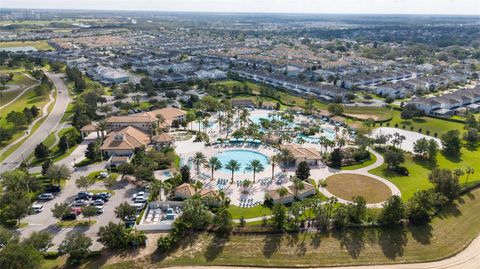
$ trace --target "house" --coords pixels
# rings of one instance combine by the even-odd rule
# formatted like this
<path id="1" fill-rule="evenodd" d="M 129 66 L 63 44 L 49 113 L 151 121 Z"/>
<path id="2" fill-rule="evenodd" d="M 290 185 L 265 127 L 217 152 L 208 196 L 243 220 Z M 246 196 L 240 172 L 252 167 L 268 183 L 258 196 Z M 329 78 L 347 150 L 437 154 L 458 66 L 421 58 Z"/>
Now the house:
<path id="1" fill-rule="evenodd" d="M 173 124 L 177 124 L 185 121 L 186 111 L 176 108 L 170 107 L 172 108 L 164 108 L 147 112 L 135 114 L 109 117 L 105 121 L 109 130 L 121 127 L 128 126 L 134 126 L 142 129 L 148 131 L 150 131 L 155 124 L 160 128 L 168 131 Z"/>
<path id="2" fill-rule="evenodd" d="M 150 141 L 149 133 L 146 132 L 142 129 L 132 126 L 125 126 L 117 129 L 108 133 L 103 142 L 101 149 L 102 153 L 107 156 L 131 156 L 135 151 L 135 149 L 147 146 Z"/>
<path id="3" fill-rule="evenodd" d="M 402 85 L 394 83 L 389 83 L 379 86 L 375 89 L 375 93 L 381 96 L 395 98 L 403 98 L 405 95 L 405 89 Z"/>
<path id="4" fill-rule="evenodd" d="M 309 183 L 305 182 L 303 182 L 303 184 L 304 188 L 301 190 L 295 190 L 294 185 L 289 186 L 288 189 L 290 189 L 291 192 L 295 194 L 296 191 L 296 198 L 300 200 L 304 200 L 306 198 L 310 196 L 315 195 L 316 191 L 316 190 L 315 186 Z"/>
<path id="5" fill-rule="evenodd" d="M 222 79 L 226 78 L 226 72 L 221 71 L 217 69 L 213 69 L 215 70 L 211 70 L 205 71 L 207 70 L 202 70 L 195 72 L 196 77 L 199 79 Z"/>
<path id="6" fill-rule="evenodd" d="M 288 144 L 286 145 L 280 145 L 281 150 L 282 149 L 288 149 L 292 154 L 294 158 L 293 159 L 291 164 L 297 166 L 300 162 L 305 161 L 310 165 L 317 165 L 322 159 L 321 155 L 320 154 L 316 149 L 312 148 L 308 148 L 295 144 Z"/>
<path id="7" fill-rule="evenodd" d="M 263 102 L 262 101 L 261 106 L 262 109 L 273 110 L 276 108 L 276 104 L 273 102 Z"/>
<path id="8" fill-rule="evenodd" d="M 289 188 L 287 188 L 287 193 L 285 196 L 281 197 L 277 190 L 270 190 L 266 192 L 266 198 L 271 198 L 273 202 L 273 204 L 288 204 L 293 202 L 294 200 L 294 192 Z"/>
<path id="9" fill-rule="evenodd" d="M 169 147 L 173 148 L 175 145 L 175 140 L 174 136 L 167 133 L 160 133 L 160 134 L 153 136 L 151 140 L 152 143 L 155 147 L 158 150 Z"/>
<path id="10" fill-rule="evenodd" d="M 119 69 L 115 69 L 108 67 L 102 66 L 98 66 L 90 70 L 86 73 L 92 77 L 92 79 L 97 80 L 106 85 L 116 84 L 128 82 L 129 80 L 129 74 L 124 71 Z"/>
<path id="11" fill-rule="evenodd" d="M 233 99 L 232 102 L 232 106 L 235 107 L 255 107 L 255 103 L 250 99 Z"/>
<path id="12" fill-rule="evenodd" d="M 218 205 L 220 201 L 220 197 L 218 192 L 214 190 L 210 189 L 203 189 L 199 191 L 194 188 L 191 184 L 187 183 L 183 183 L 175 188 L 174 192 L 175 198 L 180 199 L 187 199 L 191 197 L 196 194 L 199 194 L 202 200 L 213 205 Z"/>

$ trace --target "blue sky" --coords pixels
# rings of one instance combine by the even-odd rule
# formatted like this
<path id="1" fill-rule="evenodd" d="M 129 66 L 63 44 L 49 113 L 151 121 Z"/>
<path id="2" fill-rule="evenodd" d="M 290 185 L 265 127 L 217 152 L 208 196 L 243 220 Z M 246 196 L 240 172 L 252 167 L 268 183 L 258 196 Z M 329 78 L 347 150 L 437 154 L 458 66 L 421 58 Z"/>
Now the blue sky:
<path id="1" fill-rule="evenodd" d="M 207 11 L 220 12 L 264 12 L 287 13 L 343 13 L 392 14 L 448 14 L 471 15 L 480 15 L 480 0 L 1 0 L 0 8 L 34 8 L 57 9 L 84 9 L 107 10 L 128 10 L 173 11 L 196 11 L 203 12 Z"/>

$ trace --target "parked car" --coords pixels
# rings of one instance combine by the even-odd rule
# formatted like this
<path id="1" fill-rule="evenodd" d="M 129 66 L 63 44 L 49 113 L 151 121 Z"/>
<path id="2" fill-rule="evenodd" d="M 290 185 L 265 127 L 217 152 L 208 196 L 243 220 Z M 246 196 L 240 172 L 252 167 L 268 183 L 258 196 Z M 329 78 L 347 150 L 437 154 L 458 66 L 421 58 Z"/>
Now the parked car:
<path id="1" fill-rule="evenodd" d="M 101 178 L 107 178 L 109 175 L 109 173 L 104 171 L 104 172 L 99 173 L 98 177 Z"/>
<path id="2" fill-rule="evenodd" d="M 71 213 L 68 213 L 62 216 L 62 218 L 61 218 L 63 221 L 68 220 L 76 220 L 77 216 L 78 215 L 74 212 L 69 212 Z"/>
<path id="3" fill-rule="evenodd" d="M 89 205 L 87 204 L 89 203 L 85 200 L 77 200 L 75 201 L 74 201 L 72 205 L 75 207 L 80 207 Z"/>
<path id="4" fill-rule="evenodd" d="M 102 214 L 104 211 L 104 206 L 102 205 L 98 205 L 96 206 L 95 206 L 97 210 L 98 215 L 99 214 Z"/>
<path id="5" fill-rule="evenodd" d="M 84 191 L 82 191 L 78 193 L 77 192 L 77 196 L 88 196 L 90 199 L 93 195 L 93 193 Z"/>
<path id="6" fill-rule="evenodd" d="M 31 206 L 33 213 L 39 213 L 43 211 L 44 210 L 44 206 L 39 204 L 35 204 Z"/>
<path id="7" fill-rule="evenodd" d="M 71 207 L 71 213 L 73 213 L 77 215 L 77 216 L 81 214 L 82 212 L 82 207 Z"/>
<path id="8" fill-rule="evenodd" d="M 105 200 L 99 199 L 93 201 L 92 200 L 91 205 L 93 205 L 97 206 L 104 205 L 105 202 L 103 201 Z"/>
<path id="9" fill-rule="evenodd" d="M 57 193 L 61 191 L 61 187 L 60 186 L 52 185 L 48 185 L 46 186 L 45 187 L 45 192 L 48 193 Z"/>
<path id="10" fill-rule="evenodd" d="M 54 195 L 51 193 L 42 193 L 44 194 L 40 194 L 37 198 L 37 200 L 42 201 L 48 201 L 54 199 Z"/>
<path id="11" fill-rule="evenodd" d="M 142 196 L 139 196 L 135 198 L 134 202 L 137 203 L 144 203 L 148 200 L 146 198 Z"/>
<path id="12" fill-rule="evenodd" d="M 103 193 L 97 193 L 99 194 L 95 194 L 92 196 L 92 200 L 96 200 L 100 199 L 104 201 L 105 202 L 107 202 L 109 200 L 110 196 Z"/>
<path id="13" fill-rule="evenodd" d="M 132 196 L 132 200 L 134 200 L 138 197 L 143 197 L 147 194 L 143 191 L 140 191 L 136 193 Z"/>

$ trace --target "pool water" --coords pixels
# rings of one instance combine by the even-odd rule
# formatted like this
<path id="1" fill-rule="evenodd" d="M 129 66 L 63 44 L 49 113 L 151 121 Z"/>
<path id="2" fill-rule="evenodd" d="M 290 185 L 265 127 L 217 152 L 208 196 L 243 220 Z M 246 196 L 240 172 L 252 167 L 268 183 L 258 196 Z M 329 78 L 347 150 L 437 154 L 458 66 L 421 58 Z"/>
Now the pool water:
<path id="1" fill-rule="evenodd" d="M 252 160 L 257 159 L 261 162 L 265 169 L 265 170 L 269 167 L 268 162 L 268 157 L 261 153 L 255 151 L 247 150 L 229 150 L 221 152 L 215 155 L 220 161 L 222 163 L 222 167 L 219 171 L 230 174 L 232 172 L 224 167 L 230 160 L 234 160 L 238 161 L 240 165 L 240 169 L 235 173 L 239 174 L 243 174 L 246 167 L 248 163 Z M 245 172 L 246 173 L 252 173 L 250 172 Z"/>
<path id="2" fill-rule="evenodd" d="M 249 117 L 250 121 L 251 121 L 256 124 L 260 125 L 261 118 L 262 119 L 269 119 L 268 114 L 253 114 L 255 115 L 250 115 Z"/>

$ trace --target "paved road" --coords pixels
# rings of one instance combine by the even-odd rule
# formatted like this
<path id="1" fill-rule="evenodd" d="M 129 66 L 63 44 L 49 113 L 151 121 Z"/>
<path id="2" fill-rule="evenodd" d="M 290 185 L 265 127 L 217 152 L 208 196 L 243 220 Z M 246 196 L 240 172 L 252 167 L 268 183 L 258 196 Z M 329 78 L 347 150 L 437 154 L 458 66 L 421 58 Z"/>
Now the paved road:
<path id="1" fill-rule="evenodd" d="M 26 76 L 34 81 L 38 82 L 28 87 L 27 87 L 20 92 L 16 97 L 7 103 L 1 106 L 0 105 L 0 109 L 2 109 L 14 102 L 24 94 L 33 87 L 34 87 L 40 84 L 40 82 L 36 79 L 25 73 L 22 73 Z M 24 85 L 6 85 L 8 89 L 1 91 L 4 93 L 19 90 L 17 89 Z"/>
<path id="2" fill-rule="evenodd" d="M 472 242 L 466 249 L 454 256 L 446 259 L 434 262 L 422 263 L 397 264 L 387 265 L 352 266 L 334 267 L 318 267 L 315 269 L 480 269 L 480 236 L 475 239 Z M 214 266 L 186 266 L 184 267 L 167 267 L 173 269 L 183 269 L 187 268 L 204 269 L 218 269 L 222 268 L 237 269 L 245 269 L 245 267 L 236 267 Z M 265 268 L 263 267 L 247 267 L 250 268 Z"/>
<path id="3" fill-rule="evenodd" d="M 61 78 L 61 74 L 45 73 L 53 81 L 58 92 L 57 99 L 53 109 L 41 126 L 14 152 L 7 157 L 0 165 L 0 172 L 12 170 L 19 166 L 23 159 L 30 155 L 38 144 L 44 141 L 45 138 L 49 135 L 52 130 L 54 130 L 59 123 L 67 108 L 69 101 L 68 91 L 65 84 Z"/>

